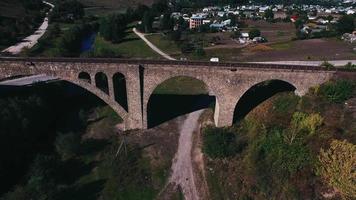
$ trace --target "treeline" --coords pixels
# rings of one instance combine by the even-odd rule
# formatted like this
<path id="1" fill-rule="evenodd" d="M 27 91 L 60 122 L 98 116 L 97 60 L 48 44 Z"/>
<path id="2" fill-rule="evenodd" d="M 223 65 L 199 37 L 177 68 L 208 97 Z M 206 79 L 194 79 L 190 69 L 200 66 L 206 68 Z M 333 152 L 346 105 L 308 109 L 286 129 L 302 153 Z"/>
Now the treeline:
<path id="1" fill-rule="evenodd" d="M 51 15 L 51 20 L 57 22 L 73 22 L 84 17 L 85 13 L 83 4 L 76 0 L 67 0 L 63 1 L 56 1 L 55 7 L 52 12 Z"/>
<path id="2" fill-rule="evenodd" d="M 64 33 L 57 44 L 57 46 L 60 56 L 69 57 L 76 57 L 80 55 L 81 53 L 81 49 L 83 38 L 86 37 L 93 32 L 95 32 L 98 28 L 98 24 L 96 23 L 89 23 L 91 24 L 76 25 L 65 32 Z"/>
<path id="3" fill-rule="evenodd" d="M 142 147 L 132 143 L 124 143 L 124 151 L 118 152 L 122 144 L 118 137 L 110 138 L 110 134 L 115 135 L 112 128 L 121 121 L 111 108 L 103 107 L 103 102 L 93 95 L 70 84 L 63 82 L 19 89 L 15 91 L 3 89 L 2 96 L 0 100 L 0 187 L 0 200 L 25 200 L 34 199 L 38 200 L 89 199 L 154 199 L 154 195 L 158 192 L 153 183 L 151 168 L 141 163 L 147 163 L 147 159 L 143 156 Z M 97 139 L 87 138 L 94 133 L 85 130 L 90 126 L 96 135 L 101 137 L 104 135 L 105 139 Z M 89 116 L 96 119 L 89 122 Z"/>
<path id="4" fill-rule="evenodd" d="M 14 44 L 20 40 L 24 37 L 29 35 L 33 33 L 34 31 L 42 22 L 46 12 L 50 8 L 44 4 L 43 4 L 41 0 L 29 0 L 31 1 L 24 0 L 19 1 L 14 1 L 4 5 L 0 9 L 0 45 L 8 46 Z M 13 12 L 14 9 L 18 10 L 20 12 Z M 19 13 L 13 15 L 11 13 Z"/>
<path id="5" fill-rule="evenodd" d="M 2 88 L 2 94 L 0 100 L 0 169 L 0 200 L 3 193 L 11 189 L 16 184 L 21 184 L 25 177 L 30 164 L 33 160 L 36 154 L 40 152 L 44 154 L 53 152 L 53 143 L 56 131 L 63 131 L 70 130 L 74 131 L 79 130 L 83 127 L 79 117 L 73 110 L 78 109 L 74 107 L 76 101 L 69 101 L 70 97 L 66 94 L 64 85 L 56 84 L 51 84 L 47 85 L 40 85 L 30 88 Z M 19 197 L 13 199 L 21 198 Z"/>

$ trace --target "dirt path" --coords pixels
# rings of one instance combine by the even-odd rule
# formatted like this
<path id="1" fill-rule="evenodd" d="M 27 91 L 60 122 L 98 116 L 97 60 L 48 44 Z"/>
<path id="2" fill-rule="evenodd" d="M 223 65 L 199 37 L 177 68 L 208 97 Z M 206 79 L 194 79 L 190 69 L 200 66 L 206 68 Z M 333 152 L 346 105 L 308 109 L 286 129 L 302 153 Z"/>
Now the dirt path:
<path id="1" fill-rule="evenodd" d="M 176 59 L 170 56 L 161 50 L 147 39 L 144 34 L 140 32 L 135 28 L 133 28 L 133 32 L 143 40 L 151 49 L 163 57 L 169 60 L 176 60 Z"/>
<path id="2" fill-rule="evenodd" d="M 193 133 L 198 127 L 198 120 L 200 116 L 203 112 L 203 110 L 200 110 L 189 114 L 181 127 L 178 148 L 175 158 L 172 165 L 172 173 L 170 178 L 168 184 L 173 184 L 180 187 L 184 196 L 186 200 L 198 200 L 199 198 L 196 185 L 194 178 L 193 168 L 192 163 L 192 157 L 191 153 L 192 149 L 192 139 Z"/>

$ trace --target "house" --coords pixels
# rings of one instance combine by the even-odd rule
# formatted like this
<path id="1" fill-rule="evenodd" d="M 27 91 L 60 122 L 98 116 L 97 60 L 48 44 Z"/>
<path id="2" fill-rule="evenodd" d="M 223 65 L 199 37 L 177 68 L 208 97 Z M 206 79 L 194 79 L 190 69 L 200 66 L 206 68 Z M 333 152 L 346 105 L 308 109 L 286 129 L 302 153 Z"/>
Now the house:
<path id="1" fill-rule="evenodd" d="M 352 34 L 348 33 L 343 34 L 342 39 L 345 41 L 352 43 L 356 42 L 356 32 L 355 30 Z"/>
<path id="2" fill-rule="evenodd" d="M 287 16 L 286 12 L 282 11 L 278 11 L 274 13 L 274 19 L 283 19 L 287 18 Z"/>
<path id="3" fill-rule="evenodd" d="M 290 18 L 290 19 L 292 22 L 296 22 L 297 21 L 299 17 L 296 15 L 292 15 Z"/>
<path id="4" fill-rule="evenodd" d="M 203 19 L 204 21 L 205 17 L 198 15 L 194 15 L 190 18 L 189 23 L 189 27 L 190 29 L 194 29 L 197 28 L 203 24 Z"/>
<path id="5" fill-rule="evenodd" d="M 346 13 L 347 15 L 351 15 L 355 14 L 355 11 L 350 9 L 350 11 L 349 9 Z"/>

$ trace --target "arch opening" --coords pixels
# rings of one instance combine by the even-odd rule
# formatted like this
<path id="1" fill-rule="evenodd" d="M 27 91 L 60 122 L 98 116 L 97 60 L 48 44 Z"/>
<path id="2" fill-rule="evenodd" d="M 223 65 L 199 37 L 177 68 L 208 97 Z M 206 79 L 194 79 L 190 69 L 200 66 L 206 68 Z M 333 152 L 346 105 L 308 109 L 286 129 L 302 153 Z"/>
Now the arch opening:
<path id="1" fill-rule="evenodd" d="M 106 74 L 102 72 L 98 72 L 95 76 L 95 83 L 97 88 L 98 88 L 107 94 L 109 94 L 108 78 L 107 78 Z"/>
<path id="2" fill-rule="evenodd" d="M 78 78 L 90 84 L 91 84 L 91 78 L 89 73 L 85 72 L 80 72 L 78 76 Z"/>
<path id="3" fill-rule="evenodd" d="M 127 91 L 126 85 L 126 81 L 125 76 L 121 73 L 115 73 L 113 77 L 113 82 L 115 101 L 118 102 L 127 112 L 128 110 Z"/>
<path id="4" fill-rule="evenodd" d="M 55 149 L 53 145 L 56 139 L 56 134 L 47 134 L 50 133 L 73 133 L 78 134 L 85 133 L 86 127 L 90 124 L 104 120 L 109 124 L 113 126 L 122 121 L 121 117 L 105 102 L 93 93 L 74 82 L 66 80 L 61 80 L 50 82 L 44 82 L 24 87 L 12 86 L 1 86 L 1 107 L 3 111 L 0 121 L 3 133 L 1 143 L 7 145 L 0 145 L 4 156 L 8 152 L 13 152 L 1 160 L 4 167 L 1 177 L 4 182 L 3 186 L 0 190 L 0 195 L 5 192 L 9 191 L 25 177 L 28 173 L 28 169 L 37 154 L 47 155 L 53 152 Z M 109 137 L 113 132 L 98 128 L 95 134 L 89 136 L 96 138 Z M 23 118 L 26 117 L 26 123 L 22 123 Z M 14 112 L 20 108 L 20 113 Z"/>
<path id="5" fill-rule="evenodd" d="M 254 85 L 247 90 L 241 97 L 236 105 L 234 110 L 233 123 L 235 123 L 241 120 L 251 111 L 260 104 L 278 93 L 282 92 L 295 91 L 296 89 L 297 88 L 290 83 L 282 80 L 273 79 L 275 80 L 270 80 L 264 81 Z"/>
<path id="6" fill-rule="evenodd" d="M 147 105 L 147 124 L 148 128 L 151 128 L 182 115 L 190 113 L 199 110 L 207 108 L 212 108 L 214 111 L 216 99 L 215 96 L 209 95 L 209 90 L 206 84 L 202 81 L 198 79 L 192 77 L 184 76 L 176 76 L 168 79 L 159 84 L 154 90 L 149 99 Z"/>

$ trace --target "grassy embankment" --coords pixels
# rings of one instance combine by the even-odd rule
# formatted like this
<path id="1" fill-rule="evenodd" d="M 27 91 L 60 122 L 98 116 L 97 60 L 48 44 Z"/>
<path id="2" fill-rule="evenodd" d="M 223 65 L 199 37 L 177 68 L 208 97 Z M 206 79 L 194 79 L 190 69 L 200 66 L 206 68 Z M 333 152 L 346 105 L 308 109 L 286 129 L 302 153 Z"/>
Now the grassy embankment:
<path id="1" fill-rule="evenodd" d="M 272 199 L 276 198 L 291 199 L 317 199 L 329 191 L 340 191 L 332 194 L 334 199 L 340 199 L 341 192 L 348 187 L 352 190 L 350 186 L 345 185 L 333 190 L 318 173 L 323 166 L 319 163 L 320 150 L 329 148 L 331 140 L 346 140 L 352 144 L 356 143 L 355 134 L 356 126 L 355 113 L 343 103 L 349 99 L 356 97 L 356 87 L 355 83 L 339 81 L 335 83 L 326 83 L 319 87 L 312 88 L 305 96 L 299 97 L 292 93 L 282 93 L 277 95 L 258 106 L 243 120 L 231 128 L 219 129 L 208 128 L 204 130 L 204 149 L 207 168 L 206 173 L 212 199 Z M 329 175 L 335 176 L 339 175 L 330 172 Z"/>
<path id="2" fill-rule="evenodd" d="M 132 32 L 132 26 L 129 26 L 127 30 L 127 35 L 122 42 L 115 44 L 111 42 L 104 40 L 101 36 L 97 36 L 96 40 L 95 40 L 93 49 L 94 55 L 96 54 L 100 54 L 100 52 L 105 52 L 105 55 L 108 51 L 112 56 L 111 57 L 137 58 L 154 59 L 160 58 L 160 56 L 152 50 L 137 36 Z"/>

